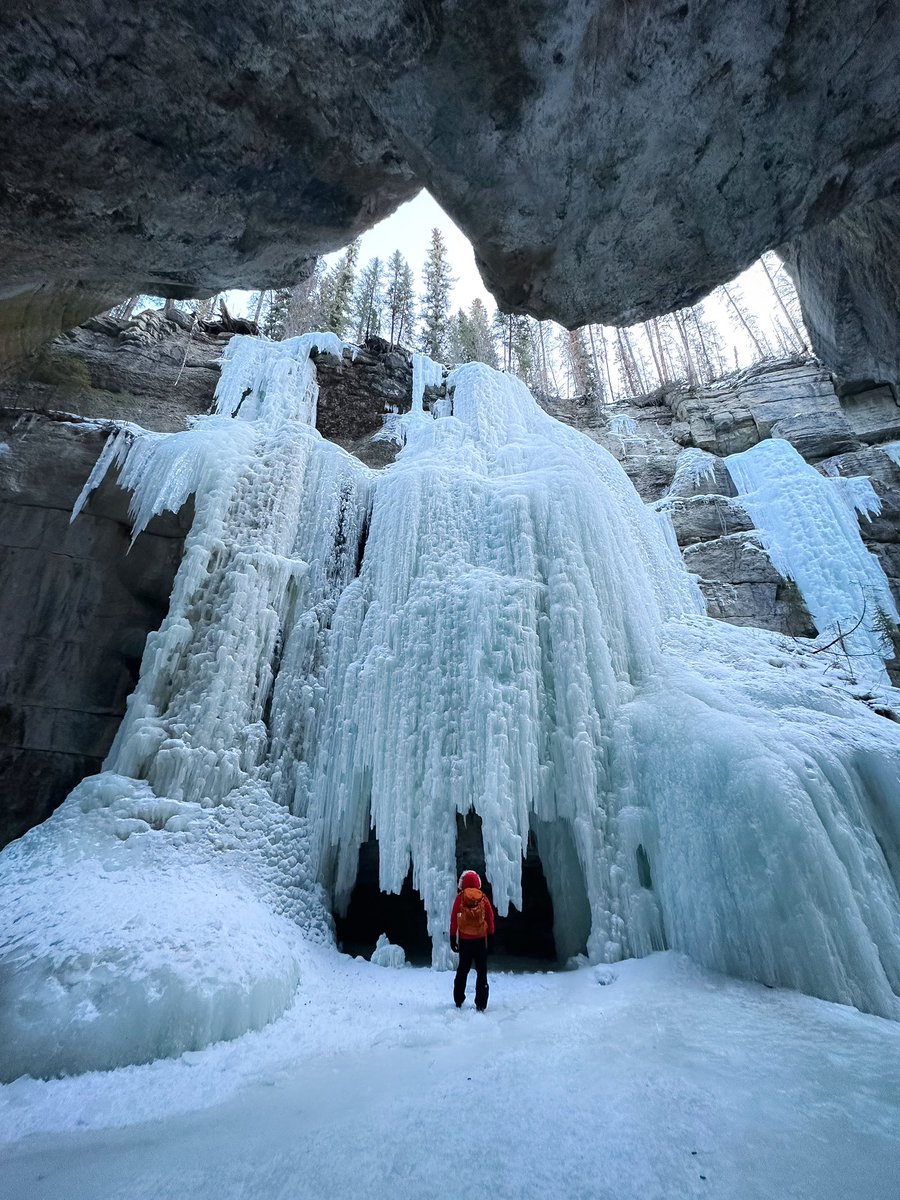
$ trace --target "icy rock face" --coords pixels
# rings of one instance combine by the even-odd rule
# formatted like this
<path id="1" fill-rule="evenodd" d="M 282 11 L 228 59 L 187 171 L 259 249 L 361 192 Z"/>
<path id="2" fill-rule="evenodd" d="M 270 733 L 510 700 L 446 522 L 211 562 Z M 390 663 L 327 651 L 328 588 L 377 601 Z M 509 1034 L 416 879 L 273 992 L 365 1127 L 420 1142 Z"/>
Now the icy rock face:
<path id="1" fill-rule="evenodd" d="M 51 819 L 9 848 L 3 857 L 3 912 L 12 915 L 0 953 L 6 1019 L 4 1078 L 25 1071 L 43 1074 L 116 1066 L 180 1052 L 263 1025 L 284 1010 L 298 981 L 299 932 L 322 937 L 330 925 L 308 867 L 307 827 L 258 782 L 271 735 L 264 721 L 277 659 L 283 653 L 282 629 L 293 624 L 296 639 L 327 620 L 329 601 L 353 573 L 369 487 L 366 468 L 314 432 L 316 373 L 307 358 L 314 345 L 341 353 L 331 334 L 276 344 L 262 354 L 258 338 L 231 342 L 219 397 L 221 415 L 198 419 L 189 431 L 165 436 L 127 427 L 111 437 L 78 503 L 97 486 L 114 460 L 131 492 L 135 537 L 157 511 L 180 508 L 188 494 L 196 494 L 196 516 L 174 586 L 168 617 L 147 642 L 140 680 L 105 766 L 109 772 L 78 788 Z"/>
<path id="2" fill-rule="evenodd" d="M 376 474 L 312 430 L 316 384 L 308 356 L 323 334 L 279 344 L 233 338 L 219 392 L 220 412 L 167 439 L 130 430 L 111 443 L 91 483 L 116 459 L 133 497 L 134 529 L 193 490 L 197 512 L 164 624 L 148 641 L 140 678 L 106 767 L 111 772 L 71 796 L 59 814 L 2 858 L 10 910 L 26 918 L 10 927 L 1 960 L 18 1049 L 7 1070 L 68 1070 L 133 1061 L 253 1027 L 283 1009 L 297 976 L 298 940 L 328 926 L 313 878 L 342 906 L 354 887 L 360 844 L 376 829 L 381 887 L 399 893 L 409 869 L 426 909 L 435 965 L 450 965 L 446 918 L 456 889 L 456 816 L 474 809 L 481 818 L 486 866 L 498 912 L 522 903 L 521 864 L 533 832 L 554 906 L 556 944 L 564 958 L 585 949 L 594 963 L 673 946 L 718 969 L 900 1017 L 900 813 L 900 734 L 825 673 L 827 664 L 762 631 L 728 628 L 708 619 L 666 529 L 605 449 L 542 412 L 519 380 L 474 363 L 450 373 L 447 400 L 429 414 L 418 399 L 403 421 L 403 447 L 394 466 Z M 126 1035 L 142 978 L 178 1030 L 133 1045 Z M 52 921 L 39 882 L 68 856 L 86 864 L 73 885 L 75 905 L 49 888 Z M 219 962 L 225 933 L 244 913 L 252 931 L 231 961 Z M 159 952 L 120 911 L 153 911 Z M 123 963 L 119 991 L 97 985 L 100 962 Z M 44 1020 L 61 1033 L 43 1059 L 34 1032 Z M 81 996 L 96 1012 L 92 1038 L 81 1039 Z M 440 372 L 422 359 L 414 372 L 421 389 Z M 136 861 L 134 906 L 118 900 Z M 160 899 L 173 876 L 182 880 L 169 907 Z M 197 923 L 186 918 L 199 892 Z M 227 922 L 215 914 L 225 892 Z"/>
<path id="3" fill-rule="evenodd" d="M 807 464 L 787 441 L 772 438 L 725 460 L 742 504 L 750 516 L 777 571 L 796 582 L 819 632 L 829 641 L 840 635 L 855 670 L 862 678 L 886 682 L 883 659 L 893 657 L 893 647 L 885 629 L 886 620 L 896 622 L 899 616 L 886 576 L 878 560 L 865 548 L 858 528 L 857 511 L 867 517 L 880 512 L 880 503 L 868 479 L 823 475 Z"/>

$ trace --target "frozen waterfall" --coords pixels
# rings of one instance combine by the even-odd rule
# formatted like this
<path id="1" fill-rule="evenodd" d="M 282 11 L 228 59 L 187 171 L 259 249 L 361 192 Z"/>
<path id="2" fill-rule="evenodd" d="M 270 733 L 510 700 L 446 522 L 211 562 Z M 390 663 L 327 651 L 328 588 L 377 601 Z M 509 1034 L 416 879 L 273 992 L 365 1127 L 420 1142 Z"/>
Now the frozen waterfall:
<path id="1" fill-rule="evenodd" d="M 768 439 L 725 460 L 738 492 L 739 502 L 749 514 L 776 569 L 797 584 L 819 632 L 829 640 L 839 637 L 855 672 L 864 680 L 887 682 L 883 659 L 893 657 L 893 647 L 884 627 L 899 618 L 888 581 L 878 560 L 866 549 L 859 531 L 857 511 L 867 517 L 880 512 L 881 505 L 868 479 L 861 477 L 824 476 L 805 461 L 794 447 L 782 439 Z"/>
<path id="2" fill-rule="evenodd" d="M 313 346 L 341 353 L 333 334 L 276 343 L 236 336 L 227 349 L 216 414 L 173 436 L 126 429 L 107 448 L 85 494 L 114 462 L 132 494 L 135 528 L 193 494 L 196 514 L 165 622 L 148 638 L 141 675 L 103 774 L 80 785 L 55 815 L 0 855 L 7 934 L 1 950 L 14 1046 L 2 1071 L 72 1071 L 171 1054 L 255 1027 L 281 1012 L 301 977 L 304 939 L 328 937 L 327 903 L 345 905 L 355 881 L 359 848 L 375 828 L 382 889 L 399 892 L 409 870 L 426 908 L 435 964 L 448 965 L 447 918 L 455 888 L 457 816 L 480 816 L 487 871 L 499 913 L 521 903 L 522 857 L 533 834 L 553 901 L 557 950 L 602 962 L 672 946 L 711 967 L 900 1018 L 900 730 L 854 698 L 823 661 L 770 634 L 710 621 L 656 514 L 643 505 L 615 459 L 590 439 L 545 415 L 519 380 L 477 363 L 459 367 L 447 378 L 447 398 L 430 414 L 421 402 L 424 387 L 441 383 L 440 368 L 419 357 L 416 395 L 395 465 L 373 472 L 316 433 Z M 234 964 L 222 953 L 232 929 L 246 927 Z M 136 1049 L 123 1032 L 138 1021 L 151 1030 Z"/>

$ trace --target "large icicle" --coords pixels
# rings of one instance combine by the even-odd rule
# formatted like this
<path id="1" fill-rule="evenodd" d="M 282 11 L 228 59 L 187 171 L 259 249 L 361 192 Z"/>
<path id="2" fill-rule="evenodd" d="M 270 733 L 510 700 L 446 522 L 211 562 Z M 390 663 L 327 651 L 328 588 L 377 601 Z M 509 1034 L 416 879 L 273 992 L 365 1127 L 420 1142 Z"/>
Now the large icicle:
<path id="1" fill-rule="evenodd" d="M 882 659 L 893 656 L 893 648 L 883 629 L 884 619 L 898 620 L 898 612 L 880 562 L 866 549 L 859 532 L 856 509 L 867 515 L 880 511 L 880 505 L 868 481 L 824 476 L 807 464 L 787 441 L 771 438 L 725 460 L 743 506 L 754 523 L 776 569 L 796 583 L 820 633 L 830 641 L 840 633 L 856 674 L 864 679 L 888 682 Z"/>

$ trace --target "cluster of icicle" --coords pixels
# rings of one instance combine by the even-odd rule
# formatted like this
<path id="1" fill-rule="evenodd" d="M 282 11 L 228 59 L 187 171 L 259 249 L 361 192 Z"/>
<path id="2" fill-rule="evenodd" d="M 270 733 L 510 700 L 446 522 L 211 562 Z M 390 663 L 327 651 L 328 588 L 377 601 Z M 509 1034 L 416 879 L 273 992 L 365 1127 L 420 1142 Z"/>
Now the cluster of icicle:
<path id="1" fill-rule="evenodd" d="M 125 434 L 109 449 L 134 497 L 135 528 L 194 493 L 196 515 L 165 622 L 147 641 L 141 676 L 106 766 L 176 805 L 235 809 L 248 794 L 286 816 L 277 828 L 304 869 L 296 886 L 310 896 L 315 876 L 341 907 L 354 887 L 360 845 L 376 830 L 382 888 L 399 892 L 409 870 L 425 905 L 436 965 L 449 964 L 447 917 L 455 889 L 457 817 L 481 817 L 487 874 L 499 912 L 522 902 L 521 865 L 530 832 L 534 834 L 553 902 L 557 951 L 607 961 L 670 946 L 722 971 L 800 989 L 888 1016 L 900 1017 L 900 738 L 896 727 L 830 684 L 823 661 L 794 652 L 773 635 L 713 623 L 655 512 L 644 506 L 614 458 L 588 438 L 548 417 L 519 380 L 476 363 L 457 368 L 446 380 L 447 399 L 427 413 L 421 400 L 425 387 L 441 382 L 440 368 L 417 356 L 413 400 L 395 465 L 375 473 L 316 433 L 313 346 L 341 352 L 327 334 L 275 344 L 235 337 L 228 347 L 219 394 L 220 413 L 175 436 Z"/>
<path id="2" fill-rule="evenodd" d="M 881 503 L 866 477 L 824 476 L 804 461 L 794 446 L 781 439 L 770 439 L 726 459 L 726 465 L 737 489 L 739 501 L 752 520 L 777 571 L 795 582 L 821 635 L 831 642 L 838 638 L 855 672 L 863 681 L 888 682 L 883 659 L 894 654 L 887 630 L 900 619 L 888 582 L 880 563 L 866 548 L 860 535 L 857 512 L 869 519 L 881 511 Z"/>

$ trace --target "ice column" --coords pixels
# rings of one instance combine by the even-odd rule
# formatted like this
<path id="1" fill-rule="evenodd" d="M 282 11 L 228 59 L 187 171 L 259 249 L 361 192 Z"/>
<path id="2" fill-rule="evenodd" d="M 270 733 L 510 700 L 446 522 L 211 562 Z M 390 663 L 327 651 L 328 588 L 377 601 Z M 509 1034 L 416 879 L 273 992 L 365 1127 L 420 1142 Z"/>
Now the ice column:
<path id="1" fill-rule="evenodd" d="M 341 587 L 355 567 L 357 548 L 369 503 L 369 473 L 359 462 L 320 437 L 312 427 L 318 387 L 309 354 L 316 345 L 339 355 L 341 344 L 333 335 L 312 334 L 276 344 L 250 337 L 233 337 L 226 350 L 217 401 L 222 416 L 198 419 L 185 435 L 137 436 L 126 453 L 119 479 L 132 489 L 141 522 L 172 502 L 172 477 L 184 478 L 177 496 L 194 491 L 196 514 L 165 622 L 148 638 L 140 679 L 108 759 L 107 769 L 149 781 L 159 794 L 216 802 L 247 778 L 268 756 L 270 734 L 266 719 L 281 652 L 294 625 Z"/>
<path id="2" fill-rule="evenodd" d="M 893 656 L 893 648 L 882 627 L 885 618 L 895 622 L 899 616 L 887 580 L 878 560 L 866 549 L 860 535 L 855 508 L 861 508 L 866 516 L 881 509 L 868 482 L 825 477 L 807 463 L 786 440 L 770 439 L 725 460 L 742 504 L 752 519 L 776 569 L 796 583 L 820 633 L 830 640 L 843 632 L 843 642 L 855 673 L 864 679 L 887 681 L 882 659 Z"/>

